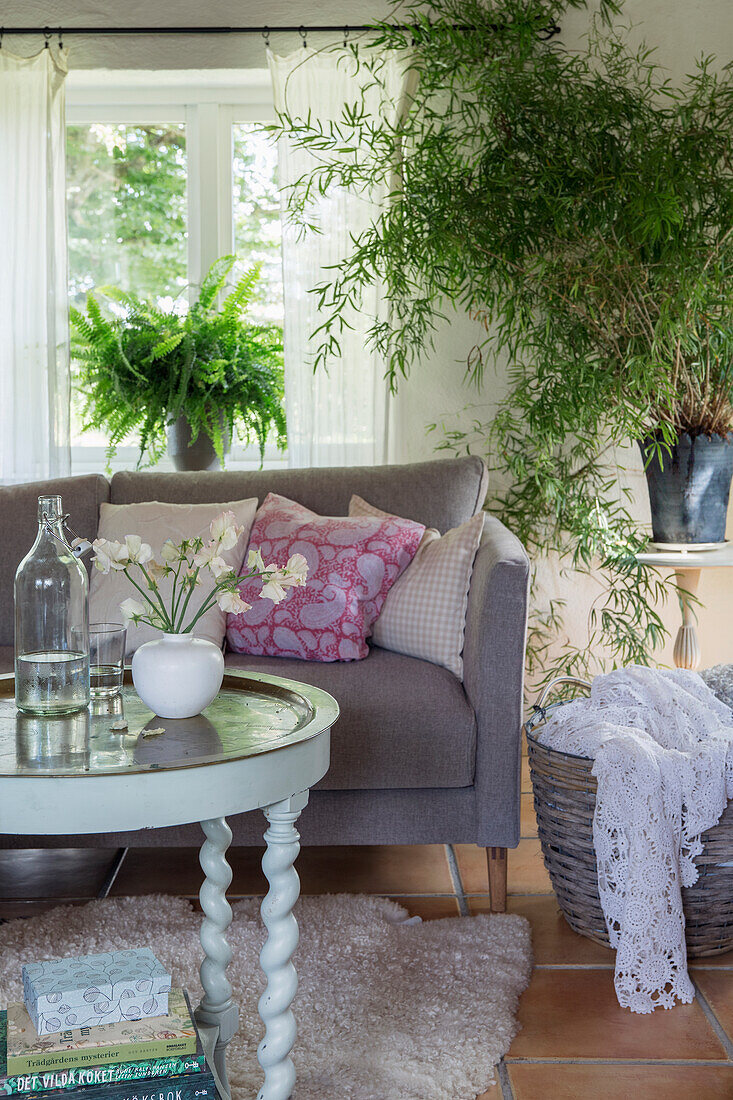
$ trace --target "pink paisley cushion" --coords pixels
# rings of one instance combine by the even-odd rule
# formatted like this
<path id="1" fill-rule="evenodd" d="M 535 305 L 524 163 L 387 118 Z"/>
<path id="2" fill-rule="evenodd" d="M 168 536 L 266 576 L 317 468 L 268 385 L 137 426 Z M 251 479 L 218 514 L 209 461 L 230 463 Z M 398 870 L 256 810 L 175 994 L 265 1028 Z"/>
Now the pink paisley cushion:
<path id="1" fill-rule="evenodd" d="M 245 613 L 227 616 L 227 642 L 234 652 L 328 662 L 358 660 L 368 655 L 366 640 L 390 589 L 413 558 L 426 529 L 419 523 L 391 516 L 328 517 L 319 515 L 297 503 L 271 492 L 257 511 L 249 545 L 259 548 L 266 564 L 273 562 L 284 564 L 293 553 L 304 554 L 309 568 L 306 586 L 292 589 L 279 605 L 260 597 L 261 581 L 245 581 L 240 588 L 241 597 L 253 607 Z"/>

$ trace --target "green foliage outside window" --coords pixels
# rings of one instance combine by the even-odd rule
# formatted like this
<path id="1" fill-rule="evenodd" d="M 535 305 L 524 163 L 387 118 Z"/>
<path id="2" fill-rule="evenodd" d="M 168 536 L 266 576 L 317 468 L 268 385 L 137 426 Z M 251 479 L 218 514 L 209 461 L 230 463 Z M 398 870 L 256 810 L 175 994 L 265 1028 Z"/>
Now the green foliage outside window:
<path id="1" fill-rule="evenodd" d="M 124 285 L 136 294 L 158 298 L 178 296 L 187 285 L 187 169 L 185 127 L 181 125 L 154 125 L 94 124 L 67 126 L 67 195 L 69 238 L 70 296 L 73 306 L 81 306 L 88 291 L 105 284 Z"/>
<path id="2" fill-rule="evenodd" d="M 313 116 L 283 115 L 273 130 L 314 153 L 318 164 L 289 193 L 290 215 L 307 230 L 311 198 L 337 184 L 365 192 L 373 185 L 399 176 L 390 203 L 315 291 L 324 314 L 316 360 L 321 365 L 339 354 L 339 337 L 366 284 L 381 283 L 389 306 L 371 327 L 371 339 L 383 356 L 392 385 L 419 365 L 450 302 L 484 324 L 486 339 L 467 352 L 467 374 L 480 386 L 488 364 L 508 364 L 510 390 L 493 420 L 475 432 L 494 472 L 491 507 L 519 535 L 534 558 L 558 554 L 562 569 L 599 578 L 603 590 L 591 613 L 590 640 L 569 640 L 559 663 L 568 672 L 590 673 L 602 647 L 615 663 L 646 662 L 666 634 L 657 609 L 667 590 L 656 574 L 635 560 L 646 540 L 617 485 L 614 448 L 653 432 L 663 448 L 683 431 L 726 434 L 733 422 L 733 69 L 717 74 L 712 60 L 701 61 L 678 90 L 671 86 L 647 49 L 633 50 L 613 23 L 621 5 L 607 0 L 586 44 L 572 50 L 540 33 L 586 0 L 436 0 L 394 9 L 397 22 L 417 25 L 411 33 L 380 25 L 373 41 L 402 54 L 417 78 L 415 92 L 395 124 L 374 119 L 357 96 L 337 125 L 321 126 Z M 563 634 L 561 605 L 534 612 L 529 648 L 536 666 Z M 380 81 L 380 57 L 354 49 L 354 57 Z M 469 447 L 468 436 L 458 431 L 445 445 Z"/>

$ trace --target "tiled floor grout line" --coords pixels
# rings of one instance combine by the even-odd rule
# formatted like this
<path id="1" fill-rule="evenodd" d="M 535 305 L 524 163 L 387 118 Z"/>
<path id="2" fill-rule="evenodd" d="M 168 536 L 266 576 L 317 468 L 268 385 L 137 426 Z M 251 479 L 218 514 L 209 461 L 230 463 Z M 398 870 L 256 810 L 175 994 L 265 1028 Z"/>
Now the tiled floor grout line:
<path id="1" fill-rule="evenodd" d="M 733 1061 L 733 1043 L 720 1023 L 714 1010 L 701 990 L 697 982 L 694 981 L 694 973 L 690 975 L 695 989 L 697 1000 L 712 1029 L 721 1043 L 727 1055 L 729 1061 Z"/>
<path id="2" fill-rule="evenodd" d="M 580 969 L 585 970 L 614 970 L 614 963 L 533 963 L 533 969 L 538 970 L 546 970 L 550 971 L 571 969 L 576 970 Z"/>
<path id="3" fill-rule="evenodd" d="M 459 867 L 455 852 L 452 845 L 445 845 L 445 851 L 446 857 L 458 905 L 460 916 L 470 916 L 470 911 L 463 886 Z"/>
<path id="4" fill-rule="evenodd" d="M 508 1072 L 505 1060 L 503 1057 L 496 1067 L 497 1078 L 501 1089 L 502 1100 L 515 1100 L 515 1095 Z"/>
<path id="5" fill-rule="evenodd" d="M 520 1058 L 507 1056 L 504 1060 L 507 1065 L 522 1065 L 526 1064 L 541 1065 L 575 1065 L 584 1066 L 599 1065 L 618 1066 L 687 1067 L 733 1068 L 731 1062 L 725 1059 L 681 1059 L 677 1060 L 663 1059 L 640 1059 L 618 1058 L 613 1059 L 593 1058 L 572 1058 L 532 1057 Z"/>

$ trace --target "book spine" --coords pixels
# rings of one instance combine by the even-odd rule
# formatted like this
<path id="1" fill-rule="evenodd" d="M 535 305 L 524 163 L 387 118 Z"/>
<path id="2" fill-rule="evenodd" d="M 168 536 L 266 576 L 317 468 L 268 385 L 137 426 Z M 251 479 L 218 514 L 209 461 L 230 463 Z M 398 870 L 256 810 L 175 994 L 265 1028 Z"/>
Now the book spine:
<path id="1" fill-rule="evenodd" d="M 190 1056 L 196 1053 L 196 1033 L 189 1036 L 166 1039 L 157 1039 L 129 1044 L 120 1044 L 104 1048 L 74 1048 L 66 1050 L 31 1054 L 8 1055 L 6 1073 L 10 1076 L 45 1073 L 68 1069 L 99 1066 L 114 1063 L 135 1062 L 165 1058 Z"/>
<path id="2" fill-rule="evenodd" d="M 166 1081 L 150 1083 L 141 1088 L 138 1082 L 120 1082 L 116 1084 L 95 1086 L 82 1088 L 77 1091 L 77 1100 L 219 1100 L 213 1074 L 208 1070 L 202 1073 L 170 1078 Z M 27 1094 L 33 1100 L 41 1097 L 45 1100 L 68 1100 L 69 1094 L 63 1090 L 39 1093 Z"/>
<path id="3" fill-rule="evenodd" d="M 189 1057 L 176 1057 L 114 1064 L 78 1069 L 74 1068 L 60 1071 L 19 1075 L 4 1078 L 0 1077 L 0 1096 L 56 1091 L 68 1091 L 95 1085 L 108 1085 L 154 1079 L 163 1079 L 185 1074 L 199 1074 L 207 1068 L 204 1053 L 197 1053 Z"/>

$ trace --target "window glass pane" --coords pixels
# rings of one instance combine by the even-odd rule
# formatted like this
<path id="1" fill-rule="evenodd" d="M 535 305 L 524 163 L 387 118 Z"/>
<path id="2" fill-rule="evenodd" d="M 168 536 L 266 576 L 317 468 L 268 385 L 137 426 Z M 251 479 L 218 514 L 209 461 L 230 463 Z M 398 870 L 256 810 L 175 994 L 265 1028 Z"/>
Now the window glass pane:
<path id="1" fill-rule="evenodd" d="M 69 240 L 70 296 L 73 304 L 82 306 L 87 290 L 110 283 L 159 300 L 179 295 L 187 283 L 186 200 L 186 146 L 184 125 L 124 125 L 106 124 L 70 125 L 67 129 L 67 188 Z"/>
<path id="2" fill-rule="evenodd" d="M 278 192 L 277 152 L 268 138 L 258 131 L 257 124 L 238 123 L 233 126 L 233 201 L 235 248 L 242 270 L 257 262 L 262 264 L 260 282 L 249 314 L 256 320 L 283 324 L 283 307 L 281 248 L 280 199 Z"/>
<path id="3" fill-rule="evenodd" d="M 187 280 L 187 171 L 185 126 L 177 124 L 142 125 L 97 123 L 67 126 L 67 197 L 69 236 L 69 303 L 84 310 L 87 291 L 111 284 L 156 301 L 170 310 L 179 301 L 184 309 Z M 81 432 L 82 398 L 76 389 L 72 389 L 72 448 L 83 447 L 90 457 L 79 463 L 74 456 L 74 468 L 79 471 L 92 461 L 98 470 L 104 469 L 107 440 L 102 432 Z M 136 464 L 137 439 L 129 438 L 130 455 L 121 453 L 115 466 Z"/>

